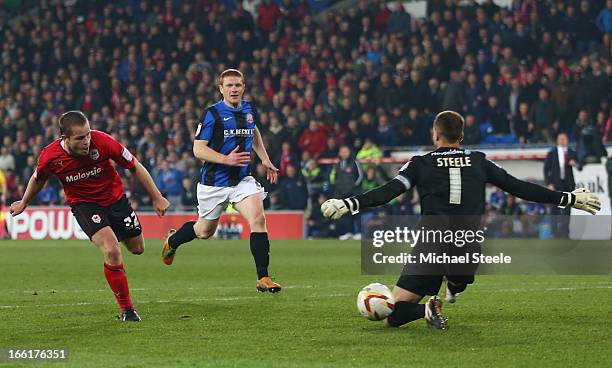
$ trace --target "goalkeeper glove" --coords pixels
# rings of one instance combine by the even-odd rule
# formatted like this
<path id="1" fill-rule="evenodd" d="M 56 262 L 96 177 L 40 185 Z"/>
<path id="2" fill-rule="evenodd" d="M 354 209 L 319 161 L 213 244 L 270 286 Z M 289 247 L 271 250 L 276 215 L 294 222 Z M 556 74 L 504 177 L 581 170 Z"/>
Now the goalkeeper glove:
<path id="1" fill-rule="evenodd" d="M 349 198 L 345 199 L 330 199 L 324 202 L 321 206 L 321 210 L 324 217 L 329 218 L 336 220 L 340 218 L 349 212 L 353 215 L 359 213 L 359 202 L 354 198 Z"/>
<path id="2" fill-rule="evenodd" d="M 579 188 L 571 192 L 563 192 L 564 194 L 558 207 L 566 208 L 571 207 L 588 212 L 594 215 L 601 209 L 601 203 L 599 197 L 595 194 L 591 193 L 588 189 L 584 188 Z"/>

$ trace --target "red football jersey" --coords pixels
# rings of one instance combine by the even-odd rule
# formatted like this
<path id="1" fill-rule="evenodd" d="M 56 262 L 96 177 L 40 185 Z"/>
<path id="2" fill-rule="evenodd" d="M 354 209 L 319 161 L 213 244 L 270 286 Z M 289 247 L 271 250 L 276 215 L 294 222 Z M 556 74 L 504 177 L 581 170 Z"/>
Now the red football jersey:
<path id="1" fill-rule="evenodd" d="M 64 143 L 62 139 L 58 139 L 44 148 L 40 155 L 38 165 L 34 174 L 37 179 L 47 180 L 50 175 L 56 175 L 62 183 L 68 204 L 83 202 L 91 202 L 103 206 L 108 206 L 118 201 L 124 195 L 124 191 L 119 174 L 111 163 L 110 158 L 126 170 L 135 167 L 136 161 L 130 151 L 108 134 L 95 130 L 91 130 L 91 138 L 89 154 L 85 156 L 73 156 L 66 152 L 63 147 Z"/>

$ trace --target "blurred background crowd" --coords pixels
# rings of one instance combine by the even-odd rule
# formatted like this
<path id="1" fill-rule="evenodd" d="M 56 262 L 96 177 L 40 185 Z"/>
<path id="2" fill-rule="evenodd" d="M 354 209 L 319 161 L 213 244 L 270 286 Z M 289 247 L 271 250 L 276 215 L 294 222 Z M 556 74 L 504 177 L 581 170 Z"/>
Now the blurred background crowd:
<path id="1" fill-rule="evenodd" d="M 398 2 L 356 0 L 348 7 L 335 1 L 296 0 L 94 1 L 39 1 L 32 8 L 23 1 L 0 1 L 0 138 L 0 168 L 5 178 L 4 202 L 20 199 L 42 147 L 58 138 L 57 117 L 66 110 L 81 109 L 90 119 L 93 128 L 108 132 L 122 142 L 146 166 L 175 209 L 193 209 L 196 202 L 194 189 L 200 166 L 191 153 L 194 132 L 204 108 L 220 99 L 216 77 L 224 68 L 239 68 L 248 78 L 245 99 L 253 101 L 260 113 L 259 126 L 271 158 L 280 170 L 280 183 L 273 186 L 266 181 L 264 169 L 254 161 L 253 173 L 270 194 L 265 207 L 273 209 L 308 209 L 310 235 L 321 236 L 331 231 L 315 205 L 330 196 L 347 196 L 373 187 L 388 179 L 378 165 L 361 165 L 358 160 L 381 158 L 390 151 L 431 145 L 430 130 L 434 114 L 447 108 L 466 115 L 465 145 L 552 144 L 558 132 L 568 132 L 571 141 L 579 141 L 586 127 L 599 143 L 612 142 L 611 91 L 612 1 L 514 0 L 510 8 L 502 8 L 489 1 L 431 0 L 424 20 L 411 17 Z M 150 197 L 128 175 L 123 182 L 135 208 L 150 206 Z M 58 183 L 51 181 L 38 196 L 35 204 L 62 204 L 64 199 Z M 412 213 L 415 199 L 409 192 L 381 210 L 393 214 Z M 338 158 L 337 164 L 320 165 L 321 158 Z"/>

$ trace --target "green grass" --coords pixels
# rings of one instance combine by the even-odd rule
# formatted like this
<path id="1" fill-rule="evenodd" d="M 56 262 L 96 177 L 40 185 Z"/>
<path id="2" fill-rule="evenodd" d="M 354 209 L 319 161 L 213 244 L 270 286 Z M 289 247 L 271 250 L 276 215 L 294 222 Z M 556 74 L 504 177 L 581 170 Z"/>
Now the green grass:
<path id="1" fill-rule="evenodd" d="M 376 280 L 393 286 L 396 276 L 361 276 L 358 242 L 321 241 L 273 241 L 272 247 L 271 272 L 286 288 L 278 295 L 256 293 L 254 269 L 247 241 L 198 241 L 181 248 L 173 265 L 167 268 L 159 259 L 160 241 L 149 240 L 143 256 L 124 255 L 134 302 L 144 322 L 124 324 L 114 319 L 118 308 L 103 276 L 101 257 L 91 243 L 83 241 L 0 241 L 0 348 L 68 348 L 71 354 L 67 363 L 34 364 L 38 366 L 111 367 L 204 366 L 279 367 L 404 366 L 496 367 L 565 366 L 608 366 L 612 315 L 612 276 L 478 276 L 477 283 L 464 292 L 456 304 L 443 306 L 451 327 L 447 332 L 430 331 L 421 320 L 396 330 L 384 330 L 380 322 L 367 321 L 356 312 L 355 297 L 361 287 Z M 31 362 L 19 364 L 1 363 L 12 366 L 33 366 Z"/>

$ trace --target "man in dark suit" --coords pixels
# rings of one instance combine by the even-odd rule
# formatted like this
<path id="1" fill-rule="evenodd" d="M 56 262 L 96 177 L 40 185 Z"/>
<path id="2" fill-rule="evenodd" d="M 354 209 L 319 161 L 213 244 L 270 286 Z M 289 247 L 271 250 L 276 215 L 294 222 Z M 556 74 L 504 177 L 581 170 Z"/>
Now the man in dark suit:
<path id="1" fill-rule="evenodd" d="M 548 152 L 544 165 L 544 175 L 545 181 L 549 189 L 572 192 L 575 188 L 575 182 L 573 172 L 573 167 L 577 166 L 577 160 L 576 152 L 572 149 L 568 147 L 568 137 L 566 133 L 559 133 L 556 139 L 557 145 Z M 555 207 L 552 209 L 553 218 L 552 224 L 554 233 L 556 237 L 567 237 L 569 232 L 569 217 L 564 217 L 570 215 L 570 209 L 562 209 Z"/>

